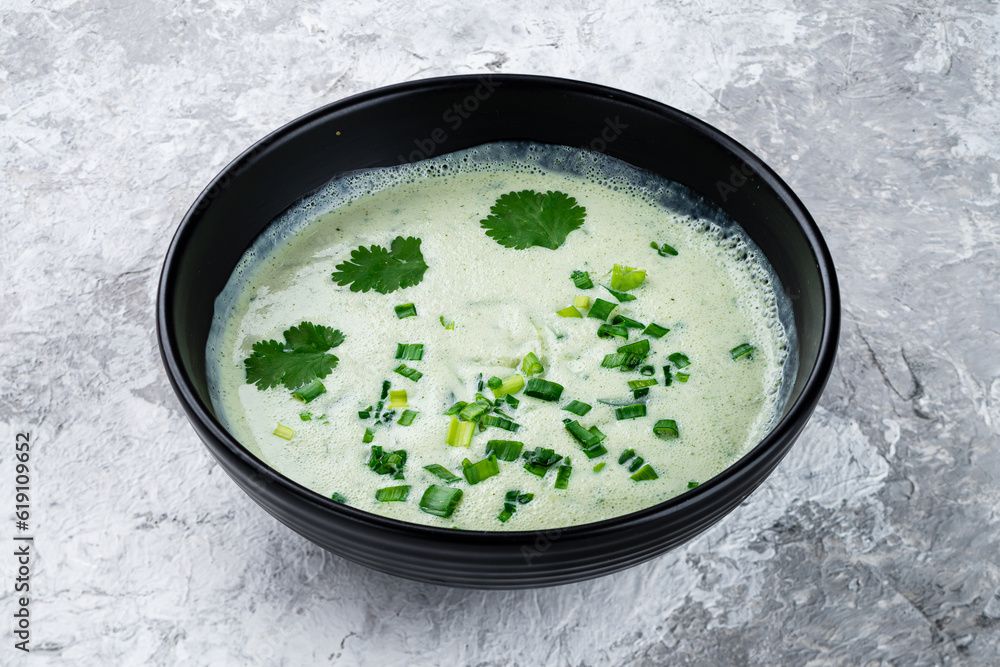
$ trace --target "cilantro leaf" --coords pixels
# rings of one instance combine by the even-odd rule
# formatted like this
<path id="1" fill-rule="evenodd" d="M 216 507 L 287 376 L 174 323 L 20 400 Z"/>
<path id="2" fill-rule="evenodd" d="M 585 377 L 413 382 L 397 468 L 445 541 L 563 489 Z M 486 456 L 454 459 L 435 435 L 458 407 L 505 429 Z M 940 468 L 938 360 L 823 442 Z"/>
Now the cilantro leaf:
<path id="1" fill-rule="evenodd" d="M 252 346 L 253 354 L 244 361 L 247 384 L 255 384 L 260 391 L 283 384 L 288 390 L 293 390 L 307 383 L 327 376 L 338 363 L 338 358 L 326 351 L 343 343 L 344 335 L 338 330 L 305 321 L 296 327 L 292 327 L 284 332 L 285 343 L 272 340 L 259 341 Z"/>
<path id="2" fill-rule="evenodd" d="M 555 250 L 564 243 L 569 233 L 577 229 L 582 225 L 586 212 L 584 207 L 577 205 L 575 199 L 560 191 L 549 191 L 544 194 L 531 190 L 503 194 L 491 208 L 491 215 L 479 222 L 489 236 L 505 247 L 518 249 L 539 246 Z"/>
<path id="3" fill-rule="evenodd" d="M 416 285 L 420 283 L 428 266 L 424 261 L 420 248 L 421 240 L 413 237 L 404 238 L 400 236 L 394 239 L 389 250 L 373 244 L 369 249 L 363 246 L 351 252 L 351 261 L 337 265 L 332 278 L 340 286 L 351 284 L 350 290 L 354 292 L 367 292 L 373 289 L 382 294 L 387 294 L 399 289 Z"/>

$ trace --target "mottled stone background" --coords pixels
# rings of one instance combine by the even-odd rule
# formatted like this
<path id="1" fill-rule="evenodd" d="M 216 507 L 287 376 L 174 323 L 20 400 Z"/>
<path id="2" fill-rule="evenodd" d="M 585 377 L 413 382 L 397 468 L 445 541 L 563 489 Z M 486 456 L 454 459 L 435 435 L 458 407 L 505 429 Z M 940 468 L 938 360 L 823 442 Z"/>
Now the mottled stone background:
<path id="1" fill-rule="evenodd" d="M 0 662 L 73 665 L 538 664 L 1000 664 L 1000 438 L 1000 17 L 996 3 L 749 0 L 530 2 L 330 2 L 321 7 L 254 1 L 6 0 L 0 13 L 0 413 L 0 494 L 5 518 L 0 535 Z M 165 249 L 183 213 L 215 173 L 259 137 L 317 106 L 385 84 L 432 76 L 486 71 L 551 74 L 613 85 L 674 105 L 713 123 L 765 158 L 800 194 L 826 235 L 837 263 L 844 297 L 844 324 L 838 365 L 812 424 L 773 477 L 736 512 L 684 548 L 615 576 L 561 588 L 507 593 L 452 590 L 395 579 L 328 555 L 272 520 L 240 492 L 212 460 L 181 414 L 161 368 L 154 337 L 154 288 Z M 13 506 L 13 433 L 29 428 L 33 436 L 33 653 L 29 658 L 12 649 Z"/>

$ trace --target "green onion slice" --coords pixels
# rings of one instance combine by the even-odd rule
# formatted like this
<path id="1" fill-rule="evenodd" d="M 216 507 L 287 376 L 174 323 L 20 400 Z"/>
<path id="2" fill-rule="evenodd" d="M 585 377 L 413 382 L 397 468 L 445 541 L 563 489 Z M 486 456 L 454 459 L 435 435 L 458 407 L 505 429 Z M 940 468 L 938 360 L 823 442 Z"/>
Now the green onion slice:
<path id="1" fill-rule="evenodd" d="M 580 416 L 586 415 L 592 408 L 590 405 L 576 400 L 573 400 L 563 408 L 564 411 L 568 411 Z"/>
<path id="2" fill-rule="evenodd" d="M 407 426 L 411 425 L 419 413 L 419 412 L 407 409 L 402 412 L 400 419 L 396 422 L 403 426 Z"/>
<path id="3" fill-rule="evenodd" d="M 633 473 L 637 471 L 644 463 L 644 457 L 639 456 L 629 465 L 628 470 Z"/>
<path id="4" fill-rule="evenodd" d="M 641 367 L 640 374 L 647 377 L 655 375 L 655 371 L 654 366 L 649 365 Z"/>
<path id="5" fill-rule="evenodd" d="M 485 414 L 486 414 L 491 407 L 486 402 L 478 400 L 472 403 L 468 403 L 459 413 L 458 416 L 460 420 L 470 422 L 476 421 Z"/>
<path id="6" fill-rule="evenodd" d="M 611 290 L 628 291 L 637 287 L 644 282 L 646 275 L 645 270 L 638 270 L 632 267 L 615 264 L 612 271 L 611 286 Z"/>
<path id="7" fill-rule="evenodd" d="M 569 481 L 572 471 L 569 458 L 566 458 L 564 464 L 559 466 L 555 483 L 554 488 L 562 490 L 567 490 Z"/>
<path id="8" fill-rule="evenodd" d="M 516 393 L 522 389 L 525 385 L 524 379 L 520 374 L 515 374 L 505 379 L 495 388 L 492 387 L 495 398 L 499 399 L 501 397 Z"/>
<path id="9" fill-rule="evenodd" d="M 445 412 L 445 416 L 452 416 L 457 415 L 469 404 L 464 401 L 458 401 L 453 405 Z"/>
<path id="10" fill-rule="evenodd" d="M 628 331 L 627 327 L 618 325 L 603 324 L 598 328 L 597 333 L 598 337 L 603 338 L 619 337 L 626 339 L 628 338 Z"/>
<path id="11" fill-rule="evenodd" d="M 752 360 L 753 358 L 753 352 L 757 349 L 748 343 L 744 343 L 730 350 L 730 354 L 733 360 L 735 361 L 743 357 Z"/>
<path id="12" fill-rule="evenodd" d="M 311 421 L 312 419 L 312 413 L 308 412 L 301 412 L 303 413 L 299 413 L 300 420 L 303 421 Z"/>
<path id="13" fill-rule="evenodd" d="M 644 328 L 643 334 L 659 339 L 666 335 L 670 330 L 655 323 L 651 323 Z"/>
<path id="14" fill-rule="evenodd" d="M 574 306 L 570 306 L 556 312 L 556 314 L 562 317 L 571 318 L 583 318 L 583 316 L 578 309 Z"/>
<path id="15" fill-rule="evenodd" d="M 596 298 L 588 314 L 588 318 L 596 318 L 605 322 L 617 306 L 616 304 L 599 298 Z"/>
<path id="16" fill-rule="evenodd" d="M 645 358 L 649 353 L 650 345 L 648 339 L 643 339 L 617 348 L 617 352 Z"/>
<path id="17" fill-rule="evenodd" d="M 624 465 L 628 460 L 635 456 L 635 449 L 626 449 L 620 456 L 618 462 L 620 465 Z"/>
<path id="18" fill-rule="evenodd" d="M 292 396 L 305 403 L 309 403 L 316 398 L 326 392 L 325 386 L 318 380 L 313 381 L 299 388 L 292 392 Z"/>
<path id="19" fill-rule="evenodd" d="M 443 518 L 449 518 L 463 496 L 463 492 L 461 489 L 445 486 L 435 485 L 430 485 L 425 491 L 419 502 L 419 507 L 421 511 Z"/>
<path id="20" fill-rule="evenodd" d="M 504 398 L 506 402 L 511 408 L 516 410 L 519 405 L 519 399 L 510 394 L 506 394 Z"/>
<path id="21" fill-rule="evenodd" d="M 363 443 L 367 444 L 374 440 L 374 434 L 370 428 L 366 428 L 363 437 Z"/>
<path id="22" fill-rule="evenodd" d="M 480 424 L 483 428 L 490 427 L 496 427 L 510 432 L 515 433 L 519 430 L 520 425 L 506 418 L 495 415 L 487 414 L 480 420 Z"/>
<path id="23" fill-rule="evenodd" d="M 448 483 L 453 483 L 462 479 L 444 467 L 437 463 L 424 466 L 424 469 Z"/>
<path id="24" fill-rule="evenodd" d="M 653 386 L 658 384 L 655 378 L 649 378 L 648 379 L 634 380 L 628 382 L 628 386 L 633 390 L 640 389 L 647 387 Z"/>
<path id="25" fill-rule="evenodd" d="M 341 494 L 337 492 L 331 494 L 331 499 L 336 502 L 343 504 L 347 503 L 346 497 Z"/>
<path id="26" fill-rule="evenodd" d="M 609 354 L 604 357 L 601 364 L 602 367 L 611 369 L 623 366 L 626 362 L 626 361 L 630 359 L 631 355 L 624 353 L 615 353 L 613 354 Z"/>
<path id="27" fill-rule="evenodd" d="M 286 426 L 278 423 L 273 433 L 276 436 L 282 438 L 286 440 L 290 440 L 294 433 L 294 431 Z"/>
<path id="28" fill-rule="evenodd" d="M 633 404 L 615 410 L 616 419 L 619 420 L 633 419 L 645 416 L 646 414 L 646 406 L 643 404 Z"/>
<path id="29" fill-rule="evenodd" d="M 508 462 L 515 461 L 520 458 L 523 446 L 522 442 L 507 440 L 489 440 L 487 444 L 486 453 L 487 456 L 494 455 L 499 460 Z"/>
<path id="30" fill-rule="evenodd" d="M 605 287 L 609 293 L 615 297 L 619 302 L 626 302 L 636 300 L 637 297 L 622 291 L 618 291 L 610 288 L 609 287 Z"/>
<path id="31" fill-rule="evenodd" d="M 657 244 L 656 242 L 651 242 L 651 248 L 657 251 L 658 255 L 662 257 L 669 255 L 674 256 L 678 255 L 678 252 L 671 246 L 665 243 L 661 244 Z"/>
<path id="32" fill-rule="evenodd" d="M 672 373 L 669 365 L 663 367 L 664 375 L 664 386 L 671 386 L 672 382 Z"/>
<path id="33" fill-rule="evenodd" d="M 637 482 L 641 481 L 658 479 L 658 475 L 649 464 L 646 464 L 629 478 Z"/>
<path id="34" fill-rule="evenodd" d="M 668 359 L 679 369 L 681 369 L 691 365 L 689 358 L 684 354 L 679 352 L 669 355 Z"/>
<path id="35" fill-rule="evenodd" d="M 612 319 L 612 324 L 619 325 L 629 328 L 644 329 L 645 325 L 633 319 L 620 315 L 615 315 Z"/>
<path id="36" fill-rule="evenodd" d="M 533 378 L 528 381 L 525 391 L 525 395 L 547 401 L 557 401 L 560 397 L 563 391 L 563 387 L 557 383 L 551 382 L 537 378 Z"/>
<path id="37" fill-rule="evenodd" d="M 552 449 L 537 447 L 533 450 L 523 452 L 522 456 L 526 461 L 525 470 L 539 477 L 544 477 L 550 467 L 562 459 L 563 457 L 554 453 Z"/>
<path id="38" fill-rule="evenodd" d="M 411 360 L 421 360 L 423 355 L 423 344 L 416 343 L 412 344 L 407 344 L 397 343 L 397 348 L 395 356 L 395 359 Z"/>
<path id="39" fill-rule="evenodd" d="M 529 352 L 524 358 L 522 362 L 522 372 L 527 376 L 542 373 L 544 370 L 537 357 L 533 352 Z"/>
<path id="40" fill-rule="evenodd" d="M 402 319 L 408 317 L 416 316 L 417 312 L 414 304 L 412 303 L 396 305 L 394 309 L 398 319 Z"/>
<path id="41" fill-rule="evenodd" d="M 415 382 L 419 381 L 423 374 L 415 369 L 408 367 L 404 364 L 401 364 L 393 371 Z"/>
<path id="42" fill-rule="evenodd" d="M 446 443 L 451 446 L 457 446 L 466 447 L 470 446 L 476 423 L 471 421 L 460 421 L 457 417 L 452 416 L 446 438 Z"/>
<path id="43" fill-rule="evenodd" d="M 662 419 L 657 421 L 653 428 L 653 431 L 655 435 L 661 438 L 675 438 L 679 437 L 679 431 L 675 420 L 671 419 Z"/>
<path id="44" fill-rule="evenodd" d="M 442 326 L 447 330 L 454 330 L 455 326 L 455 320 L 447 320 L 447 322 L 442 314 L 439 319 Z"/>
<path id="45" fill-rule="evenodd" d="M 406 501 L 411 487 L 408 485 L 397 486 L 381 488 L 376 491 L 376 500 L 380 502 L 395 502 Z"/>
<path id="46" fill-rule="evenodd" d="M 676 372 L 676 378 L 679 382 L 686 383 L 688 380 L 691 374 L 678 372 L 677 374 Z"/>
<path id="47" fill-rule="evenodd" d="M 699 486 L 699 482 L 695 481 L 689 481 L 687 484 L 687 489 L 691 489 L 695 488 Z"/>
<path id="48" fill-rule="evenodd" d="M 500 522 L 506 523 L 513 515 L 516 510 L 516 506 L 511 503 L 504 503 L 504 509 L 499 513 L 497 517 Z"/>
<path id="49" fill-rule="evenodd" d="M 463 474 L 466 480 L 470 485 L 474 485 L 499 473 L 499 467 L 497 463 L 497 457 L 491 454 L 489 457 L 469 466 L 463 468 Z"/>
<path id="50" fill-rule="evenodd" d="M 594 466 L 593 470 L 595 473 L 600 471 L 606 466 L 606 462 L 601 462 Z"/>
<path id="51" fill-rule="evenodd" d="M 571 278 L 578 289 L 590 289 L 594 286 L 588 272 L 576 270 L 571 274 Z"/>

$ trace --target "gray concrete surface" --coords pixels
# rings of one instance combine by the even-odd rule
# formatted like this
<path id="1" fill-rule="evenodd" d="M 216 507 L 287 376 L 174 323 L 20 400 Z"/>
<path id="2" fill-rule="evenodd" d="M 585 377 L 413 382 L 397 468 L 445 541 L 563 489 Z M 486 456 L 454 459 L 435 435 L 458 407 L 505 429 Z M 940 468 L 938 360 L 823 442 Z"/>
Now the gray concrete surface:
<path id="1" fill-rule="evenodd" d="M 3 500 L 0 662 L 62 665 L 343 664 L 609 665 L 704 664 L 1000 664 L 1000 439 L 1000 17 L 996 3 L 783 1 L 514 3 L 355 1 L 322 4 L 213 1 L 145 2 L 7 0 L 0 12 L 0 427 L 0 496 Z M 397 580 L 324 553 L 263 514 L 214 464 L 181 414 L 161 368 L 153 332 L 155 285 L 164 251 L 180 218 L 201 189 L 228 161 L 267 132 L 324 103 L 389 83 L 439 75 L 488 71 L 550 74 L 613 85 L 677 106 L 713 123 L 764 157 L 798 192 L 827 236 L 840 272 L 845 317 L 838 365 L 814 421 L 775 475 L 733 515 L 686 547 L 616 576 L 560 588 L 508 593 L 458 591 Z M 14 535 L 33 534 L 30 656 L 13 649 Z M 30 530 L 14 529 L 14 441 L 21 430 L 33 436 Z"/>

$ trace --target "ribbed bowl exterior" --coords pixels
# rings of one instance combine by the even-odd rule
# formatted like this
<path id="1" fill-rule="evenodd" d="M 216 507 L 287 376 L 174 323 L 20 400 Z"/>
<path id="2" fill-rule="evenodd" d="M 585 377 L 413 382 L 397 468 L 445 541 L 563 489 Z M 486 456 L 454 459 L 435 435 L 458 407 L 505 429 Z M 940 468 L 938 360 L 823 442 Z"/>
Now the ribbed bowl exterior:
<path id="1" fill-rule="evenodd" d="M 220 465 L 254 501 L 289 528 L 330 552 L 382 572 L 419 581 L 466 588 L 509 589 L 559 585 L 605 575 L 636 565 L 682 544 L 723 518 L 765 480 L 795 441 L 815 407 L 832 368 L 840 325 L 839 295 L 832 261 L 813 219 L 786 185 L 761 161 L 726 135 L 679 111 L 647 99 L 605 87 L 560 79 L 511 75 L 487 77 L 444 77 L 379 89 L 319 109 L 270 134 L 227 167 L 202 194 L 183 220 L 164 261 L 157 307 L 158 340 L 168 376 L 192 425 Z M 407 161 L 445 152 L 503 139 L 526 139 L 546 143 L 597 148 L 626 161 L 684 183 L 740 222 L 769 258 L 791 298 L 799 336 L 800 369 L 785 416 L 763 442 L 719 476 L 678 497 L 642 511 L 593 524 L 533 532 L 485 532 L 442 529 L 399 522 L 335 503 L 271 470 L 231 437 L 215 418 L 207 395 L 204 354 L 214 299 L 244 251 L 271 219 L 303 196 L 345 171 Z M 477 112 L 460 127 L 442 126 L 443 110 L 475 97 Z M 627 129 L 600 147 L 594 140 L 610 122 Z M 734 186 L 733 166 L 743 175 Z"/>

